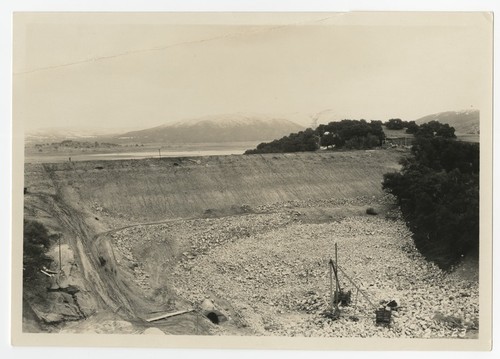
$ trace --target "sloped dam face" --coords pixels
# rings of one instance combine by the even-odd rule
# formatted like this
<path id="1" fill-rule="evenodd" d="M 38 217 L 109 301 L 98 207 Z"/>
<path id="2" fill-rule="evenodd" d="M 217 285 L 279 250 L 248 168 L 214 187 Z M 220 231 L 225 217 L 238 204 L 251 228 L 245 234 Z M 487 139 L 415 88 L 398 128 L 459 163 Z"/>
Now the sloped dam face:
<path id="1" fill-rule="evenodd" d="M 393 202 L 381 189 L 382 174 L 398 170 L 401 153 L 380 150 L 370 151 L 223 156 L 112 161 L 96 161 L 25 165 L 25 219 L 39 221 L 52 233 L 60 234 L 63 251 L 61 265 L 65 284 L 51 291 L 44 290 L 55 280 L 41 272 L 38 287 L 24 286 L 24 331 L 49 331 L 115 333 L 141 333 L 152 326 L 171 334 L 331 335 L 335 330 L 323 323 L 320 331 L 313 321 L 327 308 L 329 283 L 327 264 L 333 253 L 333 243 L 339 243 L 340 259 L 367 282 L 377 284 L 370 294 L 374 296 L 401 296 L 407 280 L 415 280 L 413 273 L 387 281 L 370 264 L 380 255 L 386 268 L 406 266 L 422 259 L 408 256 L 410 235 L 405 226 L 392 215 Z M 59 250 L 55 242 L 49 254 L 53 259 L 50 270 L 59 269 Z M 373 309 L 361 303 L 353 316 L 369 315 Z M 375 208 L 378 215 L 366 215 L 367 207 Z M 426 265 L 421 269 L 431 275 L 435 269 Z M 150 320 L 170 313 L 176 314 L 157 321 Z M 335 335 L 356 336 L 357 331 Z M 199 307 L 208 301 L 214 308 Z"/>
<path id="2" fill-rule="evenodd" d="M 264 204 L 297 200 L 332 198 L 348 198 L 381 193 L 380 182 L 383 174 L 398 168 L 397 159 L 399 154 L 383 151 L 338 153 L 255 155 L 245 156 L 237 155 L 229 156 L 169 159 L 87 162 L 78 162 L 27 166 L 27 187 L 38 186 L 38 183 L 29 183 L 31 173 L 43 176 L 39 180 L 45 180 L 47 170 L 59 186 L 72 188 L 79 197 L 79 201 L 92 209 L 102 209 L 112 217 L 148 221 L 198 216 L 206 211 L 227 211 L 232 206 L 248 205 L 254 207 Z"/>

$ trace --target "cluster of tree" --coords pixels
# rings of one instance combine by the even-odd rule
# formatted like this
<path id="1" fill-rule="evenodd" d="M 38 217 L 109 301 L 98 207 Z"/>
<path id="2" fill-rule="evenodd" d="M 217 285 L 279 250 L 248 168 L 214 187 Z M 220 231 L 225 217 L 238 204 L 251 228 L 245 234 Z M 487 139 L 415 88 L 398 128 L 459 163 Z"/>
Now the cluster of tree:
<path id="1" fill-rule="evenodd" d="M 394 130 L 401 130 L 406 128 L 405 132 L 410 134 L 414 134 L 418 131 L 419 127 L 419 125 L 417 125 L 415 121 L 404 121 L 400 119 L 396 118 L 398 119 L 391 119 L 385 122 L 384 125 L 387 129 Z"/>
<path id="2" fill-rule="evenodd" d="M 368 122 L 364 120 L 343 120 L 338 122 L 331 122 L 327 125 L 321 124 L 314 130 L 309 128 L 304 131 L 290 134 L 272 142 L 259 144 L 256 149 L 246 151 L 245 154 L 266 153 L 295 152 L 306 151 L 316 151 L 320 146 L 351 149 L 367 149 L 380 146 L 385 137 L 382 127 L 382 121 L 376 121 Z"/>
<path id="3" fill-rule="evenodd" d="M 50 234 L 45 226 L 39 222 L 30 220 L 24 220 L 23 251 L 23 280 L 26 282 L 31 282 L 36 281 L 37 275 L 44 266 L 48 268 L 52 260 L 47 254 L 52 242 L 57 239 L 57 235 L 53 234 Z"/>
<path id="4" fill-rule="evenodd" d="M 338 149 L 340 148 L 355 149 L 367 149 L 380 146 L 385 137 L 382 127 L 382 121 L 376 121 L 368 122 L 364 120 L 343 120 L 338 122 L 331 122 L 326 125 L 320 124 L 316 130 L 321 139 L 321 145 L 326 147 L 333 146 Z"/>
<path id="5" fill-rule="evenodd" d="M 305 130 L 297 133 L 292 133 L 289 135 L 273 141 L 260 143 L 255 149 L 245 151 L 245 154 L 270 153 L 302 152 L 305 151 L 316 151 L 319 147 L 319 138 L 316 132 L 309 128 Z"/>
<path id="6" fill-rule="evenodd" d="M 466 255 L 477 255 L 479 246 L 479 144 L 454 141 L 443 137 L 417 137 L 412 149 L 411 156 L 402 161 L 402 171 L 398 173 L 389 173 L 384 175 L 383 188 L 396 196 L 397 200 L 408 226 L 413 233 L 414 242 L 418 250 L 429 260 L 433 261 L 443 269 L 448 269 Z"/>
<path id="7" fill-rule="evenodd" d="M 430 121 L 419 126 L 414 135 L 417 137 L 432 137 L 437 136 L 445 138 L 456 138 L 455 131 L 454 127 L 452 127 L 448 124 L 444 124 L 437 121 Z"/>
<path id="8" fill-rule="evenodd" d="M 398 119 L 390 119 L 384 123 L 387 129 L 394 130 L 400 130 L 408 127 L 409 123 L 409 122 L 401 120 L 402 119 L 396 118 Z M 411 122 L 415 123 L 414 121 Z"/>
<path id="9" fill-rule="evenodd" d="M 264 142 L 260 144 L 254 149 L 245 151 L 245 154 L 266 153 L 300 152 L 305 151 L 316 151 L 320 146 L 331 147 L 337 149 L 370 149 L 381 145 L 385 137 L 382 121 L 350 120 L 346 119 L 338 122 L 331 122 L 327 124 L 321 124 L 314 130 L 309 128 L 304 131 L 300 131 L 270 142 Z M 414 134 L 415 138 L 430 138 L 434 137 L 449 138 L 456 138 L 455 133 L 455 129 L 447 124 L 443 124 L 437 121 L 430 121 L 419 126 L 413 121 L 404 121 L 400 119 L 391 119 L 384 123 L 387 129 L 398 130 L 406 128 L 406 133 Z"/>
<path id="10" fill-rule="evenodd" d="M 400 119 L 391 119 L 384 123 L 384 124 L 387 129 L 394 130 L 401 130 L 406 128 L 405 132 L 409 134 L 413 134 L 417 137 L 432 137 L 437 136 L 449 138 L 456 138 L 455 133 L 455 129 L 447 124 L 444 124 L 434 120 L 423 124 L 419 126 L 415 121 L 404 121 Z"/>

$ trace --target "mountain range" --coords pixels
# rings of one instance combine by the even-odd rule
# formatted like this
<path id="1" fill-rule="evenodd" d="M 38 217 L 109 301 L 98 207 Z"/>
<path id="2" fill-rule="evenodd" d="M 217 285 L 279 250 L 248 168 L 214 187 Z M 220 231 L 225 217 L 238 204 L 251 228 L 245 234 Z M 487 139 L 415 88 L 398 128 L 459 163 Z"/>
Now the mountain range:
<path id="1" fill-rule="evenodd" d="M 230 115 L 223 115 L 204 117 L 182 121 L 172 124 L 163 125 L 143 130 L 127 132 L 116 137 L 119 142 L 167 143 L 206 143 L 229 142 L 254 141 L 262 141 L 271 140 L 282 137 L 291 133 L 301 131 L 304 127 L 285 119 L 267 117 L 234 114 Z"/>

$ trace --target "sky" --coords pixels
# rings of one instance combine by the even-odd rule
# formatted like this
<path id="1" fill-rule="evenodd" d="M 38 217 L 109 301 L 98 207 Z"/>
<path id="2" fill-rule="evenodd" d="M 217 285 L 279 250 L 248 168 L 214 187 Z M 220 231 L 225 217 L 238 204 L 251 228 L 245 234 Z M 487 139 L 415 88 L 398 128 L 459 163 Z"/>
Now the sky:
<path id="1" fill-rule="evenodd" d="M 27 130 L 51 127 L 130 128 L 147 128 L 187 119 L 220 114 L 247 113 L 286 118 L 308 126 L 318 117 L 321 123 L 346 118 L 384 121 L 391 118 L 413 120 L 426 115 L 444 111 L 482 108 L 488 105 L 491 94 L 491 17 L 480 13 L 270 13 L 230 14 L 106 13 L 19 13 L 14 15 L 13 68 L 13 119 L 22 122 Z"/>

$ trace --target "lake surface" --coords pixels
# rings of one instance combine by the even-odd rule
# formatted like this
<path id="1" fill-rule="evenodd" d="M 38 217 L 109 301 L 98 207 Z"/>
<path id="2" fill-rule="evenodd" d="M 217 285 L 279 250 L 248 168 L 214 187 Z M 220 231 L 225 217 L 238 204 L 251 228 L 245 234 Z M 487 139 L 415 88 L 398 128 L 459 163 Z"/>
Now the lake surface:
<path id="1" fill-rule="evenodd" d="M 59 154 L 55 153 L 49 154 L 34 154 L 26 155 L 25 160 L 26 163 L 47 163 L 68 162 L 70 157 L 72 161 L 112 160 L 144 159 L 149 158 L 159 158 L 160 156 L 158 150 L 154 151 L 135 151 L 121 152 L 99 153 L 63 153 Z M 232 155 L 242 155 L 248 147 L 244 148 L 238 147 L 233 148 L 203 149 L 179 150 L 161 150 L 161 157 L 190 157 L 209 156 Z"/>
<path id="2" fill-rule="evenodd" d="M 161 157 L 190 157 L 224 155 L 243 154 L 244 150 L 227 150 L 207 150 L 185 151 L 162 151 L 161 153 Z M 159 158 L 160 156 L 159 152 L 157 151 L 155 152 L 135 152 L 115 153 L 95 154 L 87 155 L 90 157 L 101 160 L 106 159 L 129 159 L 152 158 Z"/>

